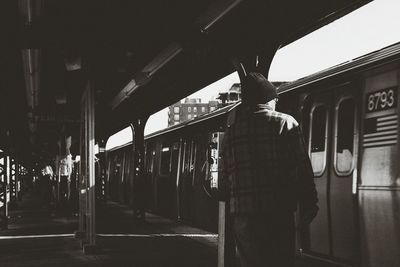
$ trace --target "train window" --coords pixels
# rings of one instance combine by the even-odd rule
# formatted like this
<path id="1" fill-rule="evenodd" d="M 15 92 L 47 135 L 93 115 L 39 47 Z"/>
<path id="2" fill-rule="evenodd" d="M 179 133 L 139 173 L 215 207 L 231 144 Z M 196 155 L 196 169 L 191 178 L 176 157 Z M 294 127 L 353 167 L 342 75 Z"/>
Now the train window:
<path id="1" fill-rule="evenodd" d="M 201 110 L 203 113 L 206 112 L 206 108 L 205 107 L 201 107 Z"/>
<path id="2" fill-rule="evenodd" d="M 172 146 L 171 158 L 170 167 L 170 172 L 172 176 L 176 176 L 178 169 L 179 159 L 180 155 L 179 153 L 181 145 L 181 142 L 174 142 Z"/>
<path id="3" fill-rule="evenodd" d="M 338 175 L 345 176 L 349 175 L 352 170 L 353 166 L 353 156 L 354 140 L 355 108 L 355 104 L 354 99 L 348 98 L 339 102 L 337 108 L 336 119 L 337 117 L 336 126 L 336 146 L 335 165 L 335 169 Z"/>
<path id="4" fill-rule="evenodd" d="M 160 171 L 160 175 L 169 175 L 170 171 L 170 166 L 171 154 L 169 146 L 163 146 L 161 154 Z"/>
<path id="5" fill-rule="evenodd" d="M 313 99 L 312 99 L 309 94 L 308 96 L 306 96 L 304 101 L 303 104 L 302 112 L 301 117 L 302 115 L 301 124 L 301 128 L 303 132 L 304 136 L 304 139 L 309 142 L 309 137 L 310 131 L 308 131 L 310 125 L 310 121 L 307 119 L 306 119 L 309 115 L 309 114 L 312 104 Z M 294 114 L 296 113 L 291 113 L 286 110 L 287 109 L 283 109 L 282 108 L 283 112 L 290 114 Z M 290 105 L 293 105 L 293 103 L 290 103 Z M 281 103 L 284 102 L 286 101 L 281 101 Z"/>
<path id="6" fill-rule="evenodd" d="M 310 155 L 311 161 L 315 176 L 319 176 L 322 175 L 325 169 L 326 161 L 326 139 L 327 111 L 325 105 L 319 105 L 314 108 L 311 115 L 311 130 Z"/>
<path id="7" fill-rule="evenodd" d="M 184 157 L 183 168 L 184 166 L 183 172 L 189 172 L 190 170 L 190 163 L 191 147 L 191 143 L 187 142 L 185 142 L 184 149 L 185 147 Z"/>

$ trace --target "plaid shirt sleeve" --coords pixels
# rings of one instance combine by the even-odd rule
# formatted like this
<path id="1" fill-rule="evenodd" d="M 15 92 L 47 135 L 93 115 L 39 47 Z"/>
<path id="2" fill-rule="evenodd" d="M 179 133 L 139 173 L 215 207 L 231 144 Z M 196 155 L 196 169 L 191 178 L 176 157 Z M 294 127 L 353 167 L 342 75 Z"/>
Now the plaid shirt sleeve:
<path id="1" fill-rule="evenodd" d="M 290 116 L 286 123 L 286 126 L 288 142 L 293 150 L 292 152 L 295 168 L 296 166 L 296 182 L 297 200 L 299 201 L 300 207 L 307 209 L 315 207 L 318 201 L 317 194 L 315 187 L 313 170 L 311 164 L 310 159 L 307 152 L 305 142 L 302 135 L 301 130 L 297 122 Z"/>

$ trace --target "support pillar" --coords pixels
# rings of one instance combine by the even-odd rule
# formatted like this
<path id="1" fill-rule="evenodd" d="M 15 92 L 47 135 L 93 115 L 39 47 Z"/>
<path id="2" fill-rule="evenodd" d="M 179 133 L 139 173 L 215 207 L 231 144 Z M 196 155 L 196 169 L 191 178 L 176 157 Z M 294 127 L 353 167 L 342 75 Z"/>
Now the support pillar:
<path id="1" fill-rule="evenodd" d="M 135 218 L 145 220 L 146 193 L 145 188 L 146 183 L 144 173 L 144 157 L 145 153 L 144 140 L 144 129 L 147 119 L 147 118 L 143 119 L 138 119 L 133 122 L 131 126 L 133 133 L 134 170 L 133 187 L 133 211 Z"/>
<path id="2" fill-rule="evenodd" d="M 6 154 L 6 152 L 2 151 L 0 153 L 0 228 L 3 229 L 7 229 L 8 227 L 8 205 L 7 201 L 8 181 L 8 158 Z"/>
<path id="3" fill-rule="evenodd" d="M 14 207 L 16 206 L 17 196 L 17 190 L 18 170 L 18 164 L 15 158 L 10 158 L 10 182 L 9 187 L 10 193 L 10 206 Z"/>
<path id="4" fill-rule="evenodd" d="M 82 242 L 84 253 L 89 254 L 94 253 L 96 247 L 95 202 L 95 157 L 94 153 L 95 139 L 95 97 L 93 85 L 89 82 L 82 98 L 81 121 L 80 155 L 81 157 L 80 163 L 79 192 L 79 230 L 76 235 L 78 237 L 83 237 Z"/>
<path id="5" fill-rule="evenodd" d="M 226 267 L 235 266 L 235 260 L 236 248 L 234 239 L 233 224 L 232 218 L 229 213 L 229 201 L 219 201 L 219 210 L 218 233 L 218 267 Z"/>
<path id="6" fill-rule="evenodd" d="M 98 143 L 99 149 L 98 159 L 98 163 L 96 167 L 97 174 L 96 187 L 97 192 L 96 193 L 96 199 L 100 200 L 102 204 L 105 204 L 107 199 L 106 195 L 107 173 L 107 155 L 105 147 L 106 143 L 103 139 Z"/>
<path id="7" fill-rule="evenodd" d="M 181 193 L 180 189 L 181 179 L 182 167 L 184 163 L 186 148 L 186 141 L 184 142 L 182 138 L 179 141 L 178 163 L 176 178 L 175 188 L 176 190 L 176 215 L 177 221 L 181 221 Z"/>

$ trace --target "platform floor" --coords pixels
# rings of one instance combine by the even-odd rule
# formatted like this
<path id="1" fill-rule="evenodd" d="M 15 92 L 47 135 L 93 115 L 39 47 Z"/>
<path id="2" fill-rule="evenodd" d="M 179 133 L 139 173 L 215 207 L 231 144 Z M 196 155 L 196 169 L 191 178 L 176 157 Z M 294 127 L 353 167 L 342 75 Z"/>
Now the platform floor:
<path id="1" fill-rule="evenodd" d="M 164 218 L 147 212 L 145 222 L 133 220 L 132 212 L 128 207 L 111 202 L 105 206 L 97 206 L 97 244 L 98 252 L 94 255 L 86 255 L 82 252 L 80 241 L 74 238 L 73 233 L 78 228 L 78 219 L 75 215 L 65 214 L 53 211 L 47 207 L 41 207 L 39 199 L 32 194 L 28 194 L 18 203 L 18 207 L 10 212 L 10 217 L 8 230 L 0 230 L 0 267 L 41 266 L 45 267 L 82 266 L 205 266 L 217 267 L 217 235 L 209 232 Z M 300 262 L 295 267 L 315 266 L 308 263 Z"/>

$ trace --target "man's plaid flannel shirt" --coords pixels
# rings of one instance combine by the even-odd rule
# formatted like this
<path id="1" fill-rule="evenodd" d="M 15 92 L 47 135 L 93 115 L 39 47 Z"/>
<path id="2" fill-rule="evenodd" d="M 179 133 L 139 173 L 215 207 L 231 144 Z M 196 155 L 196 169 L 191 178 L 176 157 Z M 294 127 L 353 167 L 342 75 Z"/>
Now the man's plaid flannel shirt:
<path id="1" fill-rule="evenodd" d="M 318 200 L 313 179 L 313 173 L 310 161 L 305 148 L 305 144 L 297 121 L 289 115 L 274 111 L 266 104 L 259 104 L 252 107 L 240 105 L 229 114 L 228 123 L 223 142 L 223 175 L 220 185 L 229 185 L 230 214 L 250 214 L 265 213 L 273 211 L 295 211 L 298 202 L 305 207 L 315 207 Z"/>

